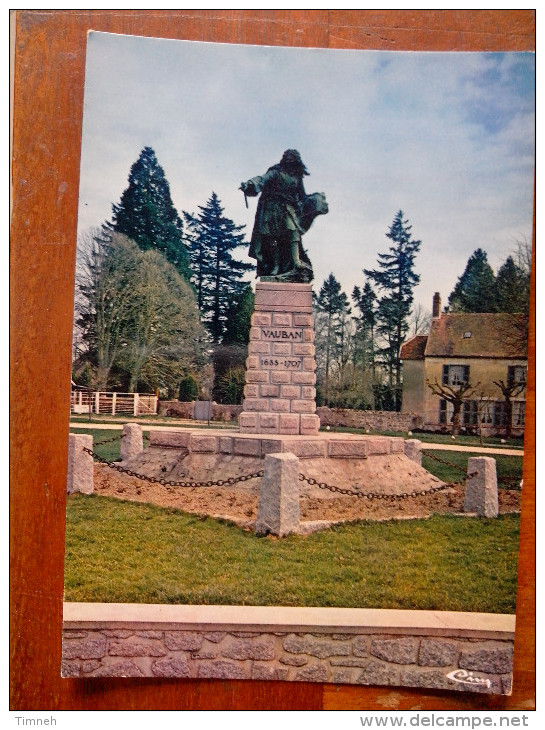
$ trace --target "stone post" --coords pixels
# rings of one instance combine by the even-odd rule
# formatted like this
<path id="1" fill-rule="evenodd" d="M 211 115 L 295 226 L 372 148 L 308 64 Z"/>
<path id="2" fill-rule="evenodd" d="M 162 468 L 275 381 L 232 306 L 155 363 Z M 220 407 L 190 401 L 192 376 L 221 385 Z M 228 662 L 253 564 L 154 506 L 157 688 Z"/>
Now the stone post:
<path id="1" fill-rule="evenodd" d="M 77 434 L 69 434 L 68 466 L 67 485 L 67 493 L 80 492 L 86 494 L 92 494 L 94 490 L 93 465 L 93 456 L 82 449 L 87 448 L 92 450 L 93 446 L 93 438 L 91 435 Z"/>
<path id="2" fill-rule="evenodd" d="M 468 474 L 465 493 L 464 511 L 487 517 L 497 517 L 499 512 L 496 469 L 496 460 L 490 457 L 470 457 L 468 463 Z"/>
<path id="3" fill-rule="evenodd" d="M 404 452 L 405 456 L 416 463 L 421 466 L 422 464 L 422 441 L 415 439 L 409 439 L 404 441 Z"/>
<path id="4" fill-rule="evenodd" d="M 143 435 L 141 425 L 130 423 L 124 425 L 122 435 L 120 453 L 121 461 L 126 461 L 141 453 L 143 450 Z"/>
<path id="5" fill-rule="evenodd" d="M 264 464 L 264 475 L 261 483 L 256 524 L 256 534 L 264 535 L 271 534 L 282 536 L 298 531 L 300 518 L 299 493 L 299 460 L 293 453 L 267 454 Z"/>

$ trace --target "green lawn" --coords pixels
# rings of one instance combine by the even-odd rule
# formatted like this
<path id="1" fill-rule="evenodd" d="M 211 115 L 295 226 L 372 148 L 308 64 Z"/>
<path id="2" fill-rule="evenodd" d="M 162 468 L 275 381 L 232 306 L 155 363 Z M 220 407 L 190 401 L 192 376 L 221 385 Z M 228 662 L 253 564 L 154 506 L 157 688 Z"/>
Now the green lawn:
<path id="1" fill-rule="evenodd" d="M 515 605 L 519 519 L 514 515 L 494 519 L 436 516 L 427 520 L 351 523 L 307 536 L 291 536 L 282 539 L 258 537 L 224 521 L 197 517 L 177 510 L 130 503 L 104 497 L 75 495 L 68 498 L 65 575 L 65 597 L 66 601 L 259 605 L 369 607 L 514 613 Z"/>
<path id="2" fill-rule="evenodd" d="M 407 431 L 370 431 L 370 435 L 378 435 L 417 439 L 429 443 L 439 443 L 456 445 L 471 446 L 496 447 L 510 449 L 523 449 L 524 441 L 522 436 L 512 437 L 506 441 L 499 436 L 482 437 L 482 445 L 478 436 L 473 436 L 462 434 L 457 435 L 454 439 L 451 434 L 411 432 L 410 437 Z M 340 433 L 368 434 L 367 430 L 363 429 L 342 427 L 334 427 L 329 429 L 329 432 Z M 328 428 L 321 428 L 321 431 L 326 431 Z"/>
<path id="3" fill-rule="evenodd" d="M 464 474 L 467 474 L 467 467 L 469 458 L 479 456 L 479 453 L 434 450 L 423 454 L 422 466 L 444 482 L 458 482 L 464 479 Z M 496 461 L 496 469 L 499 488 L 520 489 L 520 481 L 522 477 L 522 466 L 523 460 L 522 456 L 512 456 L 500 454 L 492 456 Z M 446 465 L 438 461 L 437 457 L 442 460 L 455 466 Z M 425 453 L 425 444 L 423 448 Z"/>

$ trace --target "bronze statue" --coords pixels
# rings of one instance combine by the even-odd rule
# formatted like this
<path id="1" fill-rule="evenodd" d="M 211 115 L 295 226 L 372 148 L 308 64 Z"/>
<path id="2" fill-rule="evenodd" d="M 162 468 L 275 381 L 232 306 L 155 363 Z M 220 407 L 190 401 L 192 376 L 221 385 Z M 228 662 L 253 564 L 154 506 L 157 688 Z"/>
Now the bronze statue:
<path id="1" fill-rule="evenodd" d="M 310 282 L 313 278 L 312 265 L 302 244 L 302 236 L 309 228 L 316 216 L 329 212 L 324 193 L 305 194 L 302 177 L 309 174 L 298 151 L 289 149 L 285 151 L 279 164 L 273 166 L 262 176 L 258 176 L 240 184 L 245 196 L 256 196 L 260 194 L 248 256 L 257 260 L 257 276 L 270 280 L 290 282 Z"/>

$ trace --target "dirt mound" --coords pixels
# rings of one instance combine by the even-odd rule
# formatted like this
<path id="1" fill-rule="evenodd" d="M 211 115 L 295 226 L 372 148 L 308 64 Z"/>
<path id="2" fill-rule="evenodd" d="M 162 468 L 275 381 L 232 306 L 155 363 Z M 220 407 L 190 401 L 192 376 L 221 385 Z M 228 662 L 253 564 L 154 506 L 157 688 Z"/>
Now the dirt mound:
<path id="1" fill-rule="evenodd" d="M 190 513 L 225 518 L 245 527 L 251 527 L 257 516 L 259 480 L 253 480 L 236 487 L 211 487 L 183 488 L 151 483 L 118 472 L 98 463 L 95 467 L 95 493 L 102 496 L 109 496 L 129 501 L 148 503 L 163 507 L 177 508 Z M 301 522 L 325 521 L 330 523 L 363 519 L 377 520 L 427 517 L 436 513 L 463 513 L 464 486 L 455 486 L 428 496 L 414 497 L 393 501 L 339 495 L 322 489 L 304 487 L 301 483 Z M 499 490 L 500 513 L 520 512 L 520 491 Z M 249 473 L 255 470 L 249 464 L 250 459 L 243 459 Z M 300 466 L 303 473 L 308 472 L 304 460 Z M 364 492 L 379 491 L 368 486 Z M 319 481 L 327 481 L 326 475 L 322 474 Z M 256 459 L 259 469 L 264 463 Z M 174 475 L 170 474 L 165 478 L 174 479 Z M 402 490 L 410 493 L 410 487 Z"/>

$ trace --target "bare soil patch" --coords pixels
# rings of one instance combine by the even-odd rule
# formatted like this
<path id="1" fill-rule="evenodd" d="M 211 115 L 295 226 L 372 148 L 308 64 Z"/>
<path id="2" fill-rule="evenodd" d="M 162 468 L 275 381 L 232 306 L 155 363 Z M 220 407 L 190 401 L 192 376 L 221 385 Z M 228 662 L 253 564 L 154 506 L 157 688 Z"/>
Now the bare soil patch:
<path id="1" fill-rule="evenodd" d="M 95 493 L 101 496 L 108 496 L 129 501 L 154 504 L 160 507 L 177 508 L 189 513 L 227 519 L 241 526 L 251 527 L 257 516 L 259 478 L 235 487 L 176 487 L 149 482 L 120 473 L 101 464 L 95 464 Z M 301 522 L 321 521 L 336 522 L 368 519 L 375 520 L 421 518 L 436 514 L 458 514 L 463 512 L 464 485 L 458 485 L 428 496 L 412 497 L 396 501 L 339 495 L 316 487 L 310 488 L 301 483 Z M 500 514 L 520 511 L 520 492 L 511 490 L 499 490 Z M 307 472 L 303 461 L 302 472 Z M 375 491 L 368 487 L 365 492 Z M 414 486 L 404 491 L 412 491 Z M 423 484 L 420 489 L 427 488 Z"/>

